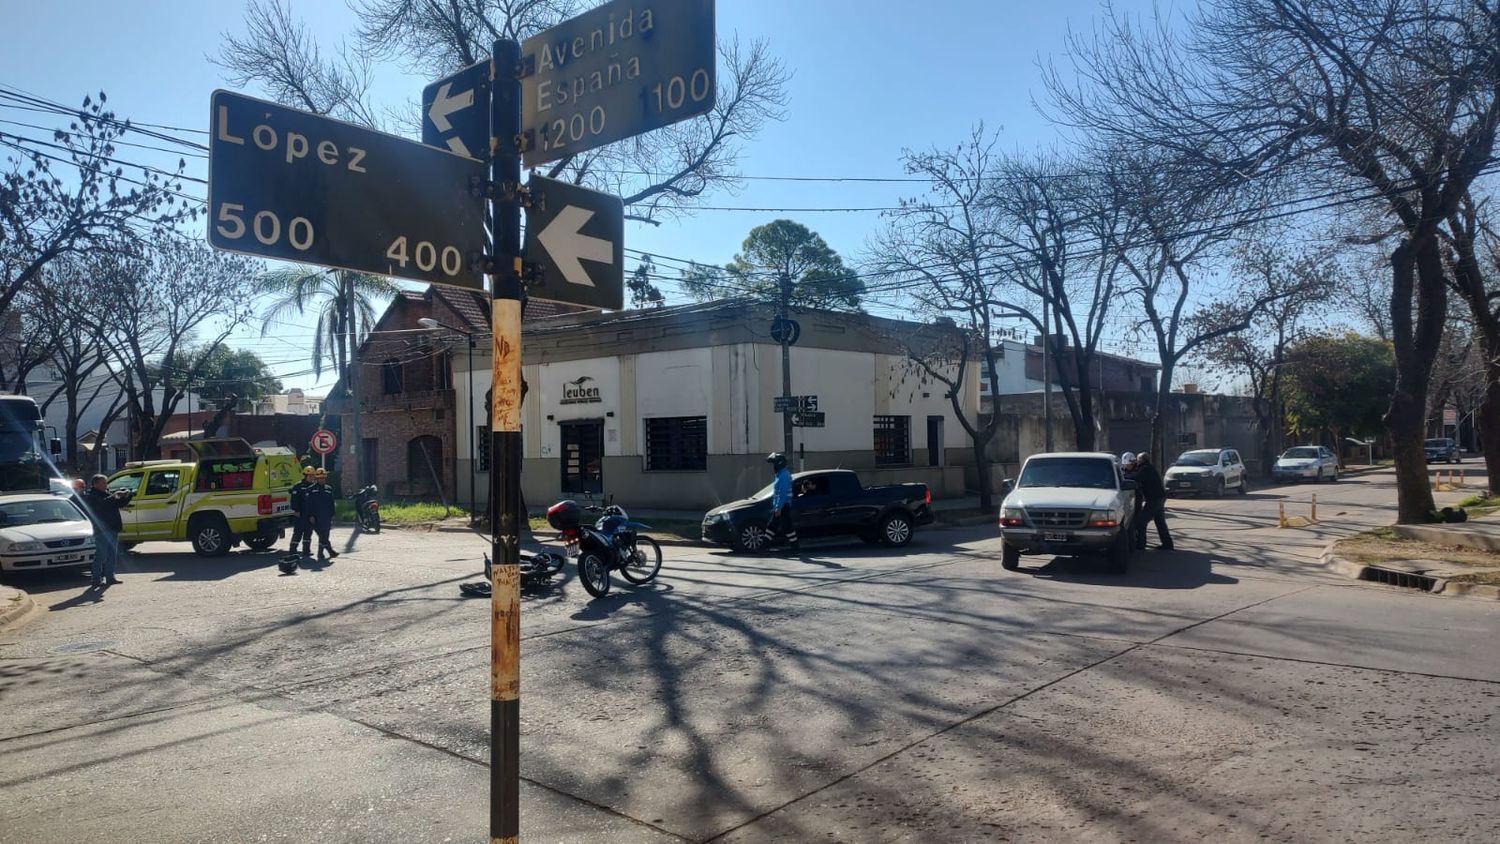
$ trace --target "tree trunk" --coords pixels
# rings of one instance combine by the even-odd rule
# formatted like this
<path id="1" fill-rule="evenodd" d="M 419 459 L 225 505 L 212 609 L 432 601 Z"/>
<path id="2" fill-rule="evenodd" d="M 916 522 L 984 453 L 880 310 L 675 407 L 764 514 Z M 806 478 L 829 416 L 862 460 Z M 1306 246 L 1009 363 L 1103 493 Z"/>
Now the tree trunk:
<path id="1" fill-rule="evenodd" d="M 1151 454 L 1153 463 L 1157 466 L 1165 466 L 1164 439 L 1164 410 L 1169 399 L 1175 361 L 1164 361 L 1159 377 L 1155 405 L 1151 423 Z"/>
<path id="2" fill-rule="evenodd" d="M 1397 382 L 1384 421 L 1393 441 L 1398 497 L 1398 524 L 1419 524 L 1429 522 L 1434 503 L 1425 459 L 1424 436 L 1427 394 L 1432 366 L 1438 352 L 1446 310 L 1446 289 L 1435 235 L 1429 232 L 1402 242 L 1392 254 L 1393 285 L 1391 307 Z M 1415 320 L 1413 320 L 1413 295 L 1415 291 Z"/>
<path id="3" fill-rule="evenodd" d="M 1488 491 L 1492 494 L 1500 494 L 1500 447 L 1495 447 L 1500 441 L 1500 360 L 1495 356 L 1500 353 L 1500 348 L 1493 348 L 1486 339 L 1486 387 L 1477 414 L 1477 426 L 1479 430 L 1479 439 L 1483 447 L 1482 453 L 1486 468 Z"/>
<path id="4" fill-rule="evenodd" d="M 65 454 L 67 463 L 69 467 L 76 470 L 79 466 L 77 450 L 78 431 L 78 388 L 71 376 L 64 387 L 66 410 L 65 429 Z M 98 441 L 96 437 L 96 448 Z"/>

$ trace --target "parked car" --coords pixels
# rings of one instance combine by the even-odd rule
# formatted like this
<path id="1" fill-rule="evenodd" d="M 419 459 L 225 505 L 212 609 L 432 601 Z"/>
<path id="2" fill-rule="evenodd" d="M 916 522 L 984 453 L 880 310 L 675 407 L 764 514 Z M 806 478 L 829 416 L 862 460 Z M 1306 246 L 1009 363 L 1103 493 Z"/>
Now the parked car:
<path id="1" fill-rule="evenodd" d="M 820 470 L 794 474 L 792 512 L 799 539 L 822 536 L 855 535 L 871 543 L 879 542 L 894 548 L 909 543 L 915 528 L 932 523 L 931 492 L 925 484 L 913 483 L 864 487 L 852 470 Z M 717 507 L 706 514 L 701 525 L 704 540 L 742 552 L 757 552 L 769 546 L 774 538 L 770 531 L 772 485 L 767 486 L 748 498 Z"/>
<path id="2" fill-rule="evenodd" d="M 1021 554 L 1064 555 L 1104 555 L 1111 573 L 1124 573 L 1133 547 L 1131 532 L 1134 526 L 1136 481 L 1123 478 L 1114 455 L 1103 453 L 1051 453 L 1034 455 L 1026 460 L 1016 481 L 1005 480 L 999 522 L 1002 542 L 1002 566 L 1010 571 L 1018 568 Z"/>
<path id="3" fill-rule="evenodd" d="M 1426 440 L 1424 445 L 1425 449 L 1426 462 L 1432 462 L 1462 463 L 1462 458 L 1458 447 L 1455 441 L 1449 438 L 1435 438 Z"/>
<path id="4" fill-rule="evenodd" d="M 1338 459 L 1330 449 L 1320 446 L 1298 446 L 1287 449 L 1278 459 L 1272 469 L 1273 480 L 1284 482 L 1296 482 L 1306 480 L 1320 482 L 1326 479 L 1335 482 L 1339 479 Z"/>
<path id="5" fill-rule="evenodd" d="M 1163 479 L 1167 493 L 1192 493 L 1222 496 L 1227 489 L 1235 489 L 1242 495 L 1247 492 L 1247 471 L 1237 451 L 1228 448 L 1194 450 L 1182 453 L 1165 473 Z"/>
<path id="6" fill-rule="evenodd" d="M 300 464 L 290 450 L 283 448 L 255 449 L 239 437 L 188 441 L 198 459 L 194 462 L 159 460 L 130 463 L 108 480 L 109 491 L 128 490 L 136 494 L 122 512 L 121 542 L 127 548 L 142 541 L 189 541 L 200 556 L 220 556 L 242 542 L 255 551 L 270 548 L 293 523 L 289 491 L 300 475 Z"/>
<path id="7" fill-rule="evenodd" d="M 94 555 L 93 524 L 71 499 L 44 493 L 6 495 L 0 498 L 0 571 L 37 571 L 91 565 Z"/>

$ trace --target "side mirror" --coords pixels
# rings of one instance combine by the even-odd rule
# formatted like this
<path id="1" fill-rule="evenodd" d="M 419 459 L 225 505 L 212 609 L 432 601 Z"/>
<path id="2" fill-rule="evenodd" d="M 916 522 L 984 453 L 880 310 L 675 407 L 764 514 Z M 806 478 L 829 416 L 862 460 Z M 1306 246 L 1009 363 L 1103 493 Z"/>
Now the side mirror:
<path id="1" fill-rule="evenodd" d="M 1138 481 L 1131 479 L 1123 479 L 1121 485 L 1122 490 L 1134 490 L 1138 489 Z"/>
<path id="2" fill-rule="evenodd" d="M 49 447 L 50 453 L 54 456 L 60 456 L 63 452 L 61 440 L 57 438 L 54 438 L 49 441 Z"/>
<path id="3" fill-rule="evenodd" d="M 1011 479 L 1003 479 L 1001 485 L 1002 494 L 1007 495 L 1014 490 L 1014 481 Z"/>

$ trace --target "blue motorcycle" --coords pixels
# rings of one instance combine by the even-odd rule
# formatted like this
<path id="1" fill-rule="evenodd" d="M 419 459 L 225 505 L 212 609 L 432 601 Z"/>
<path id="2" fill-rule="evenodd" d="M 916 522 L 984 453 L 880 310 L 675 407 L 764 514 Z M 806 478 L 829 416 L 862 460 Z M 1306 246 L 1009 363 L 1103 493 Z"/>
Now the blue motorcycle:
<path id="1" fill-rule="evenodd" d="M 551 506 L 547 512 L 548 523 L 562 535 L 568 557 L 576 557 L 579 580 L 590 595 L 598 599 L 607 595 L 611 587 L 610 572 L 617 571 L 630 583 L 640 585 L 653 581 L 661 568 L 662 554 L 659 543 L 639 531 L 651 529 L 649 525 L 631 520 L 623 508 L 614 504 L 581 506 L 570 499 Z M 581 524 L 584 511 L 601 515 L 592 528 Z"/>

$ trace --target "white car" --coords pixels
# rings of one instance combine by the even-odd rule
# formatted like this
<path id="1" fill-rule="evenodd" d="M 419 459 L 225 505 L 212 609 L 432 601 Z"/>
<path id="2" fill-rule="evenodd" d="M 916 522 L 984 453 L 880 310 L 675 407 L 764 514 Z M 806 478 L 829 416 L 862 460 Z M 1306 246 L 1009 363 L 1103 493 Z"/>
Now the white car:
<path id="1" fill-rule="evenodd" d="M 71 499 L 49 494 L 19 494 L 0 497 L 0 570 L 11 572 L 39 571 L 58 568 L 87 566 L 92 563 L 95 549 L 93 527 L 88 518 Z"/>
<path id="2" fill-rule="evenodd" d="M 1273 479 L 1280 482 L 1297 482 L 1305 480 L 1316 482 L 1320 482 L 1326 479 L 1335 482 L 1339 479 L 1338 459 L 1330 449 L 1320 446 L 1298 446 L 1287 449 L 1275 463 L 1272 470 Z"/>
<path id="3" fill-rule="evenodd" d="M 1182 453 L 1162 477 L 1167 494 L 1195 493 L 1202 495 L 1222 496 L 1227 489 L 1235 489 L 1242 495 L 1247 492 L 1247 474 L 1246 469 L 1237 451 L 1230 448 L 1192 450 Z"/>
<path id="4" fill-rule="evenodd" d="M 1004 481 L 999 523 L 1002 540 L 1002 568 L 1017 570 L 1022 553 L 1053 556 L 1102 555 L 1111 573 L 1124 573 L 1133 547 L 1136 481 L 1123 478 L 1114 455 L 1102 453 L 1048 453 L 1029 456 L 1016 480 Z"/>

